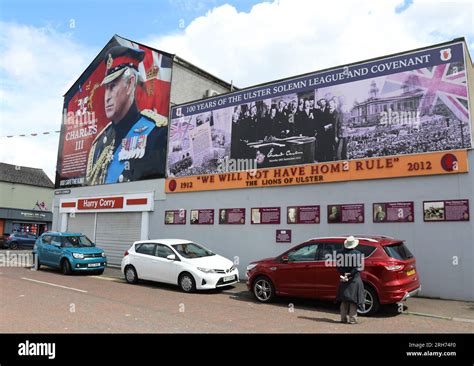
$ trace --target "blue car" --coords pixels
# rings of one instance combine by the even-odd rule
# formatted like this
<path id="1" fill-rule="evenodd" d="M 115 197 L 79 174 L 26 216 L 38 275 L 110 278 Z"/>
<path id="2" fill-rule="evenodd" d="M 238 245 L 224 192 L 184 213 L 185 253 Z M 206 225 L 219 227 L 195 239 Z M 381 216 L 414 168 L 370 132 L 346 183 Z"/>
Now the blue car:
<path id="1" fill-rule="evenodd" d="M 14 250 L 24 248 L 30 248 L 30 249 L 34 246 L 36 239 L 37 239 L 35 235 L 26 233 L 21 233 L 15 232 L 5 238 L 4 246 L 5 248 Z"/>
<path id="2" fill-rule="evenodd" d="M 76 272 L 90 272 L 96 274 L 102 274 L 107 264 L 107 259 L 104 251 L 99 248 L 84 235 L 80 233 L 58 232 L 45 232 L 36 241 L 33 251 L 37 259 L 37 268 L 39 269 L 42 265 L 60 269 L 66 275 Z"/>

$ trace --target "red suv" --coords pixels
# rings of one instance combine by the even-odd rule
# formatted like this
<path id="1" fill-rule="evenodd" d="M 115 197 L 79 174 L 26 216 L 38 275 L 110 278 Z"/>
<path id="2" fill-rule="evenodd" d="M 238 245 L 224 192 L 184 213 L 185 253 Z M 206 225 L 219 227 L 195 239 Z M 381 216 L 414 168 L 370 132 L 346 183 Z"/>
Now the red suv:
<path id="1" fill-rule="evenodd" d="M 311 239 L 306 242 L 296 246 L 275 258 L 270 258 L 250 263 L 247 268 L 247 286 L 259 302 L 269 302 L 276 296 L 284 296 L 314 298 L 334 301 L 339 283 L 339 274 L 336 267 L 337 261 L 337 252 L 343 249 L 345 237 L 325 237 Z M 366 237 L 357 237 L 359 244 L 355 249 L 364 255 L 364 266 L 361 277 L 364 284 L 365 309 L 358 312 L 363 315 L 370 315 L 377 312 L 380 304 L 390 304 L 397 303 L 417 294 L 421 288 L 418 274 L 416 268 L 416 261 L 413 255 L 401 240 L 383 236 L 370 236 Z"/>

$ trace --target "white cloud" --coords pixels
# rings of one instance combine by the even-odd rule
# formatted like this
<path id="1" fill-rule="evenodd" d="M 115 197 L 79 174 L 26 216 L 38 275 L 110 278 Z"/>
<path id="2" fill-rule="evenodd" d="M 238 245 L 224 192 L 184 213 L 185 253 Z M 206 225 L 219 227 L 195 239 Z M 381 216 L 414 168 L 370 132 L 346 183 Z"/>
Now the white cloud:
<path id="1" fill-rule="evenodd" d="M 473 1 L 445 2 L 415 0 L 413 4 L 400 14 L 395 13 L 396 7 L 401 4 L 401 0 L 378 0 L 356 1 L 347 0 L 326 2 L 310 0 L 281 0 L 270 3 L 257 4 L 247 13 L 238 11 L 231 5 L 220 6 L 197 18 L 181 33 L 164 36 L 150 36 L 142 41 L 146 44 L 176 54 L 226 80 L 234 80 L 235 85 L 242 87 L 321 69 L 450 40 L 455 37 L 466 36 L 472 47 L 474 40 L 473 15 Z"/>
<path id="2" fill-rule="evenodd" d="M 68 34 L 60 33 L 51 28 L 38 28 L 12 23 L 0 22 L 0 85 L 0 136 L 36 133 L 60 129 L 63 100 L 62 96 L 78 77 L 95 56 L 94 52 L 74 42 Z M 54 180 L 59 134 L 41 135 L 37 137 L 8 138 L 0 137 L 0 161 L 12 164 L 41 168 Z"/>

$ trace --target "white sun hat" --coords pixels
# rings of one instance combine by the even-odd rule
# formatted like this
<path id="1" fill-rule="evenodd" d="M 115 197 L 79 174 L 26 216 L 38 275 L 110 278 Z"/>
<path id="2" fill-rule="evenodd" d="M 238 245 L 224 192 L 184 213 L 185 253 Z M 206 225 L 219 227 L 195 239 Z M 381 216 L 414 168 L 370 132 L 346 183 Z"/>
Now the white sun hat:
<path id="1" fill-rule="evenodd" d="M 352 249 L 358 246 L 359 242 L 360 241 L 353 236 L 349 236 L 345 241 L 344 243 L 344 247 L 347 249 Z"/>

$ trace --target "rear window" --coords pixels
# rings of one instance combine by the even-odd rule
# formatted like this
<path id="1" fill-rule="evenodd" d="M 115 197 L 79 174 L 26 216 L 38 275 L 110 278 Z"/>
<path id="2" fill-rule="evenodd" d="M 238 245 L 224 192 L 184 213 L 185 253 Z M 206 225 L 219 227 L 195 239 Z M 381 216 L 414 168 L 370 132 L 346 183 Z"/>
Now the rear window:
<path id="1" fill-rule="evenodd" d="M 397 243 L 397 244 L 386 246 L 384 246 L 384 249 L 388 256 L 395 259 L 401 260 L 405 260 L 409 259 L 413 257 L 413 255 L 410 251 L 405 245 L 404 243 Z"/>
<path id="2" fill-rule="evenodd" d="M 355 248 L 365 256 L 363 257 L 369 257 L 376 249 L 376 247 L 367 245 L 360 244 Z"/>

